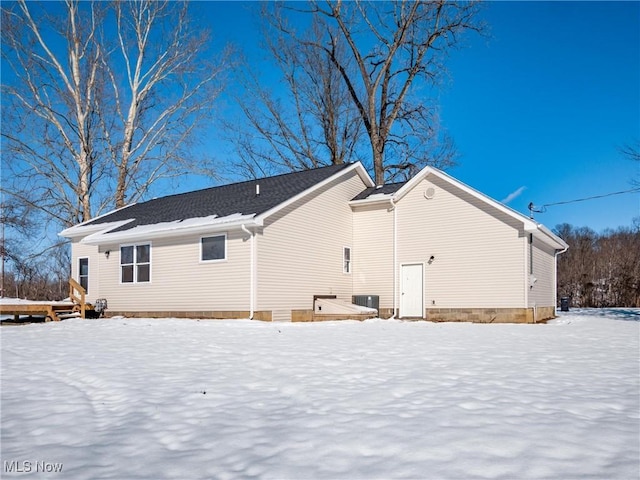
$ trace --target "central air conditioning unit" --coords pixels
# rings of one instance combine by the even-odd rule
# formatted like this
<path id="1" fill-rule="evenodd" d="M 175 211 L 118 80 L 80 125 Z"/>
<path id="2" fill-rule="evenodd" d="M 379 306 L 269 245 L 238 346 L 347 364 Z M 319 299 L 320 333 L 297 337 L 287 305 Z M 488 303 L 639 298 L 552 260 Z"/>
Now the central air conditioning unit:
<path id="1" fill-rule="evenodd" d="M 352 303 L 356 305 L 372 308 L 379 310 L 379 295 L 352 295 Z"/>

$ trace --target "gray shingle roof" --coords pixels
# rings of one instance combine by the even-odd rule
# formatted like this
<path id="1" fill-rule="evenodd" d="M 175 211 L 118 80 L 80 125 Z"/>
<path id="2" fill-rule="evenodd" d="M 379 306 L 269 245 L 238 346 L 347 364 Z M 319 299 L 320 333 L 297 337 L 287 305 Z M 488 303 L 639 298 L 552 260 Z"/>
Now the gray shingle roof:
<path id="1" fill-rule="evenodd" d="M 185 193 L 167 196 L 135 204 L 105 215 L 85 224 L 90 225 L 136 219 L 112 231 L 121 231 L 144 225 L 148 225 L 216 215 L 222 217 L 238 213 L 245 215 L 259 215 L 284 202 L 350 166 L 352 164 L 341 164 L 236 183 Z M 260 194 L 256 196 L 256 185 L 259 185 Z"/>
<path id="2" fill-rule="evenodd" d="M 367 198 L 372 195 L 377 194 L 392 194 L 398 191 L 407 182 L 400 182 L 394 183 L 386 184 L 379 186 L 367 188 L 360 193 L 355 197 L 351 200 L 362 200 Z"/>

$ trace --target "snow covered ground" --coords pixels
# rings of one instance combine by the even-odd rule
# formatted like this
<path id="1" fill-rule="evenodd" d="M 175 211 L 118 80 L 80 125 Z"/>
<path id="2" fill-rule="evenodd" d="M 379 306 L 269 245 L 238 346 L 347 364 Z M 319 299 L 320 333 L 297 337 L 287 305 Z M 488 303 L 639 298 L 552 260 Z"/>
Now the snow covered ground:
<path id="1" fill-rule="evenodd" d="M 384 479 L 407 478 L 432 479 L 637 479 L 640 473 L 640 309 L 571 311 L 547 325 L 490 325 L 386 321 L 293 324 L 228 321 L 125 319 L 76 320 L 0 328 L 2 361 L 1 400 L 2 477 L 96 479 Z"/>

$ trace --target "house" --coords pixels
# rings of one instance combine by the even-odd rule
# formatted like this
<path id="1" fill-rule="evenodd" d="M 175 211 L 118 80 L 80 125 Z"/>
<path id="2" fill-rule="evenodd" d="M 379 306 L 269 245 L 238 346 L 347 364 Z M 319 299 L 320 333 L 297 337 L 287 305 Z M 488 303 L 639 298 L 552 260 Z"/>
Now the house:
<path id="1" fill-rule="evenodd" d="M 275 176 L 164 197 L 125 207 L 60 232 L 72 242 L 72 277 L 86 287 L 89 298 L 106 298 L 110 315 L 209 318 L 247 318 L 278 321 L 300 321 L 371 316 L 370 310 L 352 305 L 352 300 L 377 308 L 380 317 L 423 318 L 436 321 L 533 322 L 554 317 L 556 300 L 556 256 L 567 248 L 566 243 L 543 226 L 432 167 L 426 167 L 408 182 L 376 186 L 359 162 Z"/>

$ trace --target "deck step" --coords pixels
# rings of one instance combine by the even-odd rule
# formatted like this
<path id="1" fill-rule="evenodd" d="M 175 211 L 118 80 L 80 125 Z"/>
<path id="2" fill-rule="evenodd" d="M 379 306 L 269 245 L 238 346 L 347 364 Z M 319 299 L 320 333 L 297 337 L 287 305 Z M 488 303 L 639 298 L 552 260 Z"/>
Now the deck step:
<path id="1" fill-rule="evenodd" d="M 81 313 L 79 312 L 61 312 L 56 314 L 59 320 L 62 320 L 70 318 L 76 318 L 81 317 Z"/>

